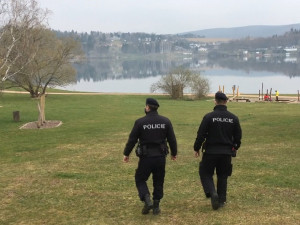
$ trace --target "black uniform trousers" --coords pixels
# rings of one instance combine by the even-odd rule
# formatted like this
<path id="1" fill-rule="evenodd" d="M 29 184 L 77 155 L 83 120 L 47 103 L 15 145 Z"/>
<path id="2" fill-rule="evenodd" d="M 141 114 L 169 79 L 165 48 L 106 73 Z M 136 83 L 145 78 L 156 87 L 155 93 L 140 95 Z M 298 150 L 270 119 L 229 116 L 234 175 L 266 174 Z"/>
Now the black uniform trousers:
<path id="1" fill-rule="evenodd" d="M 230 176 L 232 172 L 231 155 L 212 154 L 208 154 L 204 153 L 202 159 L 201 163 L 200 161 L 199 172 L 200 178 L 205 194 L 210 194 L 216 191 L 213 178 L 214 172 L 216 168 L 217 180 L 217 192 L 219 197 L 219 201 L 222 202 L 226 202 L 227 184 L 227 180 L 229 175 Z"/>
<path id="2" fill-rule="evenodd" d="M 162 199 L 163 197 L 163 188 L 165 173 L 166 157 L 164 156 L 157 156 L 155 157 L 142 157 L 139 159 L 138 168 L 136 169 L 135 178 L 136 187 L 137 187 L 140 199 L 143 201 L 146 194 L 150 194 L 147 184 L 148 179 L 152 172 L 153 186 L 153 199 L 158 200 Z"/>

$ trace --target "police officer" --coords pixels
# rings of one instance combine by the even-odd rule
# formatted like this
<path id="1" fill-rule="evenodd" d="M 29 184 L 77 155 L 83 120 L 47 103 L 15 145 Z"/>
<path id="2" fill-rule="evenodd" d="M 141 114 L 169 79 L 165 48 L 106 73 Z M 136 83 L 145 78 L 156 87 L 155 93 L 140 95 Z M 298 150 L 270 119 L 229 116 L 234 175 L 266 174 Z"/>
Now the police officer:
<path id="1" fill-rule="evenodd" d="M 129 162 L 129 156 L 136 143 L 139 141 L 138 145 L 136 149 L 136 153 L 139 158 L 138 167 L 135 174 L 135 181 L 140 200 L 144 202 L 144 206 L 142 210 L 142 214 L 148 214 L 149 210 L 153 208 L 153 214 L 156 215 L 160 213 L 159 203 L 163 196 L 163 187 L 165 174 L 166 156 L 168 153 L 167 141 L 171 151 L 171 159 L 176 161 L 177 151 L 177 144 L 175 134 L 171 123 L 169 119 L 158 114 L 157 110 L 159 106 L 158 101 L 152 98 L 147 98 L 145 109 L 146 116 L 136 120 L 124 150 L 124 162 Z M 147 184 L 147 180 L 152 172 L 153 186 L 153 203 L 152 203 L 149 190 Z"/>
<path id="2" fill-rule="evenodd" d="M 242 133 L 238 117 L 228 111 L 226 104 L 228 99 L 226 95 L 220 91 L 215 94 L 215 104 L 214 111 L 205 115 L 200 125 L 194 145 L 195 157 L 199 157 L 199 151 L 201 147 L 203 152 L 202 161 L 200 162 L 199 171 L 200 178 L 206 197 L 211 199 L 212 208 L 216 210 L 220 207 L 224 206 L 226 202 L 227 184 L 227 179 L 232 173 L 231 157 L 235 157 L 236 152 L 241 144 Z M 213 177 L 215 168 L 216 169 L 217 179 L 217 192 L 214 184 Z"/>

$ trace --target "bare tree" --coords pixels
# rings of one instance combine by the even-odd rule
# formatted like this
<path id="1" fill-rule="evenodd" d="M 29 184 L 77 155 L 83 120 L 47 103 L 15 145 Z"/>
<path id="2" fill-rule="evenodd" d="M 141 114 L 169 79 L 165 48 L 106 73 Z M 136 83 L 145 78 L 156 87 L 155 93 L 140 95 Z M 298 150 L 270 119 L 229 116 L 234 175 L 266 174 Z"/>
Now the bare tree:
<path id="1" fill-rule="evenodd" d="M 31 97 L 35 97 L 40 100 L 38 104 L 39 113 L 38 126 L 42 126 L 45 121 L 45 92 L 48 87 L 62 86 L 76 81 L 76 72 L 71 63 L 81 58 L 82 53 L 80 43 L 72 38 L 58 38 L 53 31 L 47 29 L 46 21 L 49 11 L 39 8 L 36 0 L 1 0 L 1 4 L 0 44 L 0 76 L 2 81 L 8 88 L 13 87 L 20 87 L 29 92 Z"/>
<path id="2" fill-rule="evenodd" d="M 68 38 L 57 38 L 54 32 L 47 29 L 38 28 L 32 30 L 31 37 L 28 39 L 24 39 L 17 44 L 22 46 L 20 47 L 18 47 L 23 57 L 20 57 L 14 64 L 14 70 L 19 72 L 10 75 L 7 79 L 10 85 L 9 87 L 20 87 L 29 92 L 32 97 L 38 97 L 41 95 L 45 94 L 47 88 L 50 87 L 63 86 L 76 81 L 76 72 L 72 65 L 73 62 L 80 58 L 81 54 L 82 54 L 79 42 L 70 37 Z M 31 56 L 34 55 L 34 56 L 31 62 L 25 65 L 24 64 L 24 60 L 26 63 L 26 58 Z M 23 46 L 27 48 L 20 48 Z"/>
<path id="3" fill-rule="evenodd" d="M 35 56 L 36 52 L 32 52 L 32 55 L 25 57 L 22 55 L 22 50 L 18 49 L 21 47 L 25 47 L 27 46 L 16 45 L 22 40 L 27 39 L 30 37 L 32 30 L 38 27 L 44 27 L 46 20 L 49 11 L 39 8 L 36 0 L 1 0 L 0 7 L 0 13 L 1 17 L 0 22 L 0 43 L 1 41 L 0 50 L 0 77 L 3 82 L 10 77 L 15 75 L 22 70 L 24 66 L 25 66 L 31 62 Z M 13 69 L 17 60 L 23 56 L 23 67 L 20 67 L 19 66 L 19 70 Z"/>
<path id="4" fill-rule="evenodd" d="M 32 97 L 39 99 L 38 108 L 39 112 L 38 127 L 40 127 L 46 122 L 45 117 L 45 94 L 48 87 L 64 86 L 65 85 L 76 81 L 76 72 L 71 63 L 79 60 L 82 53 L 80 43 L 72 38 L 57 38 L 54 32 L 43 28 L 32 29 L 30 38 L 20 40 L 16 45 L 19 52 L 22 56 L 15 61 L 10 74 L 6 79 L 6 84 L 8 87 L 20 87 L 29 92 Z M 28 63 L 27 58 L 32 57 L 32 60 Z"/>
<path id="5" fill-rule="evenodd" d="M 193 73 L 189 70 L 182 67 L 180 67 L 171 71 L 169 74 L 162 76 L 160 80 L 152 85 L 151 88 L 151 92 L 154 92 L 158 90 L 161 90 L 167 93 L 174 99 L 182 98 L 184 93 L 185 89 L 190 88 L 197 98 L 202 97 L 204 96 L 201 96 L 207 94 L 209 87 L 208 81 L 203 78 L 199 75 Z"/>

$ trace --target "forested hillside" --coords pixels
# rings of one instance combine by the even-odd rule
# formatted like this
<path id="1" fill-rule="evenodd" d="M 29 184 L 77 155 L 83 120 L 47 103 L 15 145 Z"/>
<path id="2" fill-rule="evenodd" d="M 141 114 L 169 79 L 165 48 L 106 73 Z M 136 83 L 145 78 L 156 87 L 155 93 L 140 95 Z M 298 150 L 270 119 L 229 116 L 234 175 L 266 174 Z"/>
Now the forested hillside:
<path id="1" fill-rule="evenodd" d="M 292 29 L 289 31 L 282 35 L 274 35 L 270 37 L 262 38 L 251 38 L 235 39 L 224 41 L 210 41 L 206 38 L 197 37 L 192 39 L 190 35 L 161 35 L 142 33 L 122 33 L 118 32 L 114 33 L 105 33 L 93 31 L 89 33 L 65 32 L 56 31 L 58 36 L 66 36 L 71 35 L 80 41 L 87 56 L 88 57 L 111 57 L 117 55 L 146 55 L 157 54 L 176 55 L 177 53 L 182 55 L 191 54 L 202 54 L 225 55 L 240 54 L 241 51 L 254 51 L 263 50 L 264 52 L 268 51 L 274 54 L 285 54 L 287 48 L 295 48 L 294 54 L 298 55 L 300 43 L 300 30 Z"/>

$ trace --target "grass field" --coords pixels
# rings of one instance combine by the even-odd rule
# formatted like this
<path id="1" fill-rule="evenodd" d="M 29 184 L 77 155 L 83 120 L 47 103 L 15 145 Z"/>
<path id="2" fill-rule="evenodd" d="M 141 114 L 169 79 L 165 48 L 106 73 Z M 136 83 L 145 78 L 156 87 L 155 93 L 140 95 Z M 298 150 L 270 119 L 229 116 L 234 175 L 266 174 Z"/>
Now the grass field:
<path id="1" fill-rule="evenodd" d="M 142 204 L 138 198 L 134 182 L 134 175 L 138 160 L 133 153 L 128 164 L 122 162 L 123 157 L 122 152 L 135 119 L 144 115 L 143 109 L 146 96 L 129 96 L 97 95 L 93 96 L 67 95 L 49 95 L 46 99 L 46 120 L 60 120 L 64 123 L 58 128 L 38 130 L 22 130 L 18 129 L 25 123 L 38 120 L 37 102 L 27 95 L 3 93 L 0 97 L 0 224 L 148 224 L 298 224 L 300 217 L 300 180 L 299 176 L 300 166 L 300 104 L 268 103 L 228 103 L 228 109 L 239 116 L 243 132 L 242 144 L 237 157 L 233 159 L 233 174 L 228 183 L 228 205 L 216 212 L 211 209 L 210 201 L 205 198 L 199 181 L 198 172 L 199 159 L 193 157 L 193 145 L 198 127 L 204 114 L 212 110 L 214 102 L 208 99 L 200 101 L 174 101 L 165 96 L 156 96 L 161 106 L 158 113 L 171 118 L 177 138 L 179 153 L 177 162 L 172 162 L 168 156 L 165 183 L 165 196 L 161 203 L 161 216 L 141 215 Z M 20 110 L 21 122 L 13 122 L 12 111 Z"/>

